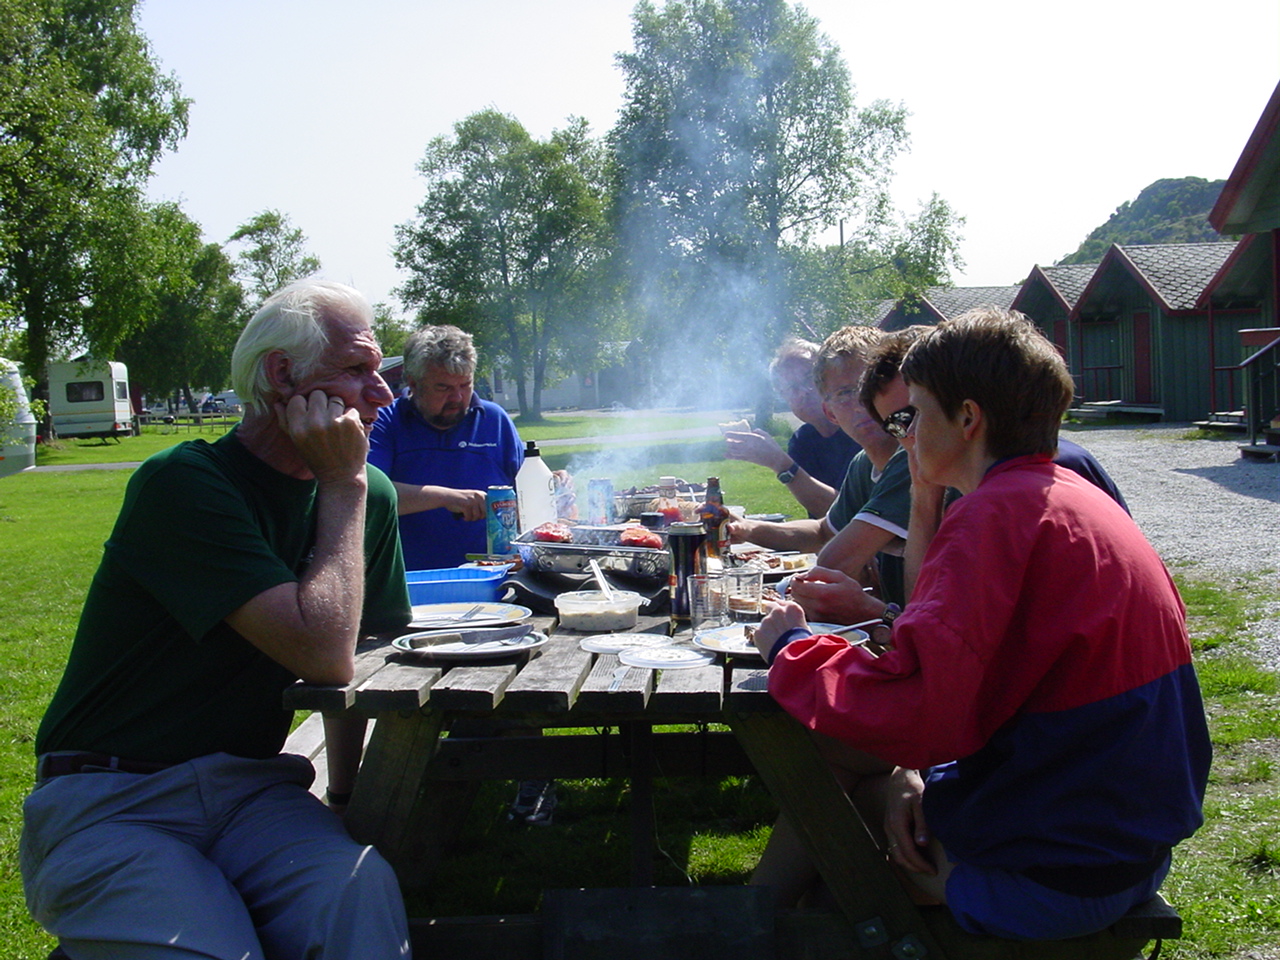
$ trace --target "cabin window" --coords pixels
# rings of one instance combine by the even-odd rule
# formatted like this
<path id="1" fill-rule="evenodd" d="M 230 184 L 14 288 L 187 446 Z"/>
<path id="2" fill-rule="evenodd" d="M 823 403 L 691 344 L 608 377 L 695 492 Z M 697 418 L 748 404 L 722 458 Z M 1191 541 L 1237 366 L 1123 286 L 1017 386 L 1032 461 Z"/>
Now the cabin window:
<path id="1" fill-rule="evenodd" d="M 67 382 L 66 389 L 66 395 L 67 401 L 72 403 L 102 401 L 105 395 L 103 382 L 98 381 Z"/>
<path id="2" fill-rule="evenodd" d="M 127 384 L 120 381 L 114 382 L 115 399 L 121 401 L 128 400 L 128 393 Z"/>

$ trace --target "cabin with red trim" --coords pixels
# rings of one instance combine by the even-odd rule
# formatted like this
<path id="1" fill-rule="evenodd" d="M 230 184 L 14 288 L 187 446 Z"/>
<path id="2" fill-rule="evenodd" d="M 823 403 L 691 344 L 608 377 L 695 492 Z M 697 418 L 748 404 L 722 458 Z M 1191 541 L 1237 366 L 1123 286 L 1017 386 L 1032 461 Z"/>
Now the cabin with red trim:
<path id="1" fill-rule="evenodd" d="M 1252 311 L 1253 321 L 1238 328 L 1238 361 L 1215 364 L 1215 374 L 1228 374 L 1239 383 L 1239 415 L 1250 440 L 1240 448 L 1244 456 L 1273 459 L 1280 458 L 1280 338 L 1280 317 L 1276 314 L 1280 298 L 1280 84 L 1277 85 L 1208 218 L 1219 234 L 1244 235 L 1235 254 L 1211 280 L 1198 300 L 1201 307 L 1218 314 L 1233 310 Z"/>

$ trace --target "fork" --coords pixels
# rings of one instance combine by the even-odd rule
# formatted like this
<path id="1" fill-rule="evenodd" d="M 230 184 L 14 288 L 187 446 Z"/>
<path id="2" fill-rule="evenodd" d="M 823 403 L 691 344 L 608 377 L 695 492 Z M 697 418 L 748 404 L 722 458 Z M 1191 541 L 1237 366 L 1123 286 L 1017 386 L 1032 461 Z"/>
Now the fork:
<path id="1" fill-rule="evenodd" d="M 615 669 L 612 675 L 612 679 L 608 687 L 608 692 L 613 692 L 618 690 L 624 678 L 630 669 L 629 665 L 624 664 Z"/>

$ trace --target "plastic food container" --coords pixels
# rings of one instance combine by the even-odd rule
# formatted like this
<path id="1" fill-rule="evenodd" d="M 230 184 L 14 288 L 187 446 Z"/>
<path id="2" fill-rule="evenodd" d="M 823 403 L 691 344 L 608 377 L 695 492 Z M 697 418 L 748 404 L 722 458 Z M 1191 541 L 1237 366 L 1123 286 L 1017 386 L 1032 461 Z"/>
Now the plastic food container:
<path id="1" fill-rule="evenodd" d="M 406 572 L 406 578 L 411 604 L 415 606 L 424 604 L 469 601 L 497 601 L 502 593 L 502 586 L 507 574 L 507 567 L 488 568 L 460 567 L 434 570 Z"/>
<path id="2" fill-rule="evenodd" d="M 582 632 L 597 633 L 631 629 L 637 625 L 638 611 L 644 599 L 640 594 L 628 591 L 614 591 L 612 599 L 606 600 L 602 591 L 575 591 L 562 594 L 554 598 L 559 617 L 559 625 L 563 628 Z"/>

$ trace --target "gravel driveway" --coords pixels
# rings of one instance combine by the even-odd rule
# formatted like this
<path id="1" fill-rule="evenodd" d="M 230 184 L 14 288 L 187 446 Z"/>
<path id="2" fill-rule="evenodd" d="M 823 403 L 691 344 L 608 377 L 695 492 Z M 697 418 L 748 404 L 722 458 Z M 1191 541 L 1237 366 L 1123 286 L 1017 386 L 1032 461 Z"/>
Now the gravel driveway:
<path id="1" fill-rule="evenodd" d="M 1066 429 L 1063 435 L 1086 447 L 1103 465 L 1121 489 L 1136 521 L 1168 565 L 1175 568 L 1193 564 L 1212 576 L 1236 577 L 1264 573 L 1274 587 L 1280 574 L 1280 464 L 1247 460 L 1238 453 L 1243 437 L 1220 440 L 1183 440 L 1194 429 L 1185 423 Z M 1264 610 L 1264 618 L 1251 626 L 1263 664 L 1280 671 L 1280 602 Z"/>

